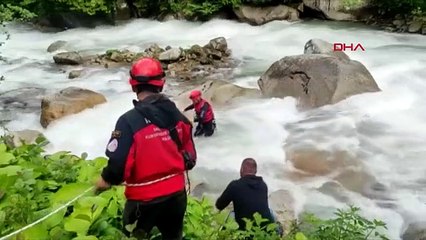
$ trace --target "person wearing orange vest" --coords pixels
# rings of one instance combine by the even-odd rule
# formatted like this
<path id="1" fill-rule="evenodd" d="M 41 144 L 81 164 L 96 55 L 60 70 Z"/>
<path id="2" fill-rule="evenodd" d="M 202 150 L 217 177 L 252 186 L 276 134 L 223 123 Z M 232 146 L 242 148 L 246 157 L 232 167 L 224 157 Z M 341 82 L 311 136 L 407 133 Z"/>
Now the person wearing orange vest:
<path id="1" fill-rule="evenodd" d="M 202 94 L 200 90 L 193 90 L 190 94 L 189 98 L 191 99 L 193 103 L 184 109 L 184 112 L 193 109 L 195 110 L 196 115 L 193 122 L 198 122 L 194 135 L 196 137 L 204 134 L 204 136 L 208 137 L 213 135 L 216 128 L 214 113 L 211 104 L 202 98 Z"/>
<path id="2" fill-rule="evenodd" d="M 190 170 L 195 166 L 197 157 L 192 135 L 192 124 L 180 111 L 173 102 L 161 93 L 165 82 L 165 75 L 160 62 L 152 58 L 141 58 L 131 68 L 129 82 L 137 96 L 138 100 L 133 100 L 134 108 L 123 114 L 118 120 L 106 149 L 106 154 L 109 158 L 107 166 L 103 170 L 101 176 L 96 185 L 96 191 L 102 191 L 113 185 L 125 185 L 125 195 L 127 200 L 123 214 L 123 227 L 137 223 L 136 227 L 132 232 L 142 232 L 144 236 L 148 236 L 153 227 L 157 227 L 161 233 L 163 239 L 182 239 L 183 231 L 183 223 L 187 205 L 187 194 L 185 188 L 185 171 Z M 124 233 L 130 237 L 130 233 L 123 228 Z"/>

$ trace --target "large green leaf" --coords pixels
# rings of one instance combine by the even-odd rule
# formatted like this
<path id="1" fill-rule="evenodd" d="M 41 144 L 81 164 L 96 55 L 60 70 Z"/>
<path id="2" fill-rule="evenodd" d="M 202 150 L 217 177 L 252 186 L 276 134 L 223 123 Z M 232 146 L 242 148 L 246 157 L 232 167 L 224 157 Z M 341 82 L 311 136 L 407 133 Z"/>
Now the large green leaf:
<path id="1" fill-rule="evenodd" d="M 95 167 L 98 169 L 100 169 L 106 166 L 108 161 L 106 158 L 102 157 L 97 157 L 99 158 L 95 158 L 93 161 L 95 162 Z"/>
<path id="2" fill-rule="evenodd" d="M 296 232 L 295 239 L 296 240 L 308 240 L 304 234 L 300 232 L 298 232 L 297 234 Z"/>
<path id="3" fill-rule="evenodd" d="M 7 167 L 0 168 L 0 175 L 4 175 L 3 174 L 7 176 L 14 176 L 19 175 L 17 174 L 23 170 L 24 169 L 20 166 L 5 166 Z"/>
<path id="4" fill-rule="evenodd" d="M 15 158 L 13 154 L 6 152 L 1 152 L 0 150 L 0 166 L 5 165 L 11 164 L 9 163 Z"/>
<path id="5" fill-rule="evenodd" d="M 87 233 L 89 229 L 91 224 L 89 221 L 72 217 L 65 220 L 64 227 L 65 230 L 71 232 L 75 232 L 80 236 L 85 236 Z"/>
<path id="6" fill-rule="evenodd" d="M 66 185 L 65 185 L 58 191 L 52 196 L 51 201 L 52 204 L 60 203 L 64 203 L 76 197 L 81 194 L 89 188 L 92 186 L 90 184 L 80 183 L 71 183 Z"/>
<path id="7" fill-rule="evenodd" d="M 73 240 L 97 240 L 99 239 L 95 236 L 81 236 L 77 237 L 72 239 Z"/>
<path id="8" fill-rule="evenodd" d="M 11 176 L 9 176 L 5 174 L 0 174 L 0 190 L 2 190 L 6 191 L 9 187 L 13 186 L 18 177 L 17 175 Z"/>
<path id="9" fill-rule="evenodd" d="M 43 224 L 47 229 L 51 229 L 56 226 L 60 224 L 64 218 L 65 212 L 66 214 L 66 209 L 64 209 L 51 216 L 43 222 Z"/>
<path id="10" fill-rule="evenodd" d="M 116 201 L 112 200 L 114 201 L 111 201 L 107 209 L 107 213 L 111 216 L 116 216 L 119 208 L 117 207 L 119 207 Z"/>
<path id="11" fill-rule="evenodd" d="M 94 182 L 95 178 L 99 177 L 99 175 L 97 172 L 96 168 L 93 166 L 87 166 L 87 163 L 86 166 L 82 166 L 80 170 L 79 169 L 78 181 L 81 182 L 86 182 L 91 183 L 89 182 Z M 82 165 L 84 165 L 83 163 Z"/>
<path id="12" fill-rule="evenodd" d="M 0 145 L 0 153 L 5 152 L 6 152 L 7 148 L 6 144 L 2 143 Z"/>
<path id="13" fill-rule="evenodd" d="M 45 228 L 43 225 L 38 224 L 30 228 L 22 233 L 18 235 L 17 239 L 22 240 L 33 240 L 37 239 L 38 240 L 46 240 L 50 239 L 49 237 L 49 233 Z"/>

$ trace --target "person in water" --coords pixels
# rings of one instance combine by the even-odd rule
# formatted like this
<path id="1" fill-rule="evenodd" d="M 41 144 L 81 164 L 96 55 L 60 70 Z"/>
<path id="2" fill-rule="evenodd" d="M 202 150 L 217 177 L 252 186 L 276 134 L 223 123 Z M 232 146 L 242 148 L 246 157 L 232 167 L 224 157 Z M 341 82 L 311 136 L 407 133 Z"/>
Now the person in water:
<path id="1" fill-rule="evenodd" d="M 193 122 L 198 122 L 194 135 L 196 137 L 204 134 L 204 136 L 208 137 L 213 135 L 216 128 L 215 118 L 212 106 L 206 100 L 202 98 L 202 94 L 200 90 L 193 90 L 190 94 L 189 98 L 192 100 L 192 104 L 185 108 L 184 111 L 185 112 L 194 108 L 196 115 Z"/>
<path id="2" fill-rule="evenodd" d="M 263 223 L 265 225 L 277 222 L 268 204 L 268 187 L 261 176 L 256 176 L 257 170 L 257 162 L 252 158 L 247 158 L 242 161 L 240 172 L 240 179 L 232 181 L 229 184 L 221 195 L 217 200 L 215 205 L 217 209 L 221 210 L 225 209 L 232 201 L 234 209 L 234 217 L 239 226 L 239 230 L 246 230 L 246 225 L 243 218 L 254 220 L 253 216 L 256 212 L 269 221 Z M 282 229 L 279 224 L 277 231 L 281 236 L 282 233 Z"/>
<path id="3" fill-rule="evenodd" d="M 129 82 L 138 99 L 133 101 L 134 108 L 126 112 L 119 118 L 109 141 L 106 151 L 109 160 L 96 185 L 96 191 L 102 191 L 113 185 L 124 184 L 126 201 L 123 213 L 123 231 L 127 236 L 131 236 L 125 226 L 137 222 L 136 227 L 132 232 L 136 235 L 149 236 L 155 225 L 161 233 L 163 240 L 181 240 L 183 233 L 183 225 L 187 204 L 187 195 L 185 187 L 185 171 L 190 170 L 195 166 L 197 157 L 194 143 L 192 137 L 192 125 L 171 100 L 161 93 L 166 80 L 165 75 L 160 62 L 152 58 L 141 58 L 131 68 Z"/>

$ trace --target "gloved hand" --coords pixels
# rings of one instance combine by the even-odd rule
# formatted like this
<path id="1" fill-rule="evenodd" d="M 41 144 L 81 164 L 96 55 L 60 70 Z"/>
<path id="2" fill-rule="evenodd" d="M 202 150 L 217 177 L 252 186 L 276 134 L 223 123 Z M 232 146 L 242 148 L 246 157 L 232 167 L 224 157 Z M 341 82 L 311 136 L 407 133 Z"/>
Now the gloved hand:
<path id="1" fill-rule="evenodd" d="M 195 167 L 196 163 L 190 156 L 187 152 L 184 152 L 183 155 L 185 163 L 185 170 L 191 170 Z"/>
<path id="2" fill-rule="evenodd" d="M 101 176 L 96 183 L 95 185 L 95 189 L 94 190 L 95 194 L 98 194 L 110 188 L 111 186 L 110 184 L 105 181 Z"/>
<path id="3" fill-rule="evenodd" d="M 194 122 L 199 122 L 199 117 L 196 115 L 194 118 Z"/>

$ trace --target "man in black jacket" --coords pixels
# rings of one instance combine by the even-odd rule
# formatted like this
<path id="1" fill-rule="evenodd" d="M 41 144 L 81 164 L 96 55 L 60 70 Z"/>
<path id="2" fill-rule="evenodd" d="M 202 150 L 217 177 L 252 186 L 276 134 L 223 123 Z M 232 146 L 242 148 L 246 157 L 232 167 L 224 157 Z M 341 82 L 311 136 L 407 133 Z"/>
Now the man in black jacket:
<path id="1" fill-rule="evenodd" d="M 242 218 L 253 219 L 253 215 L 257 212 L 264 218 L 268 219 L 271 222 L 265 222 L 265 225 L 274 222 L 274 219 L 271 213 L 268 203 L 268 188 L 261 176 L 256 176 L 257 170 L 257 165 L 255 160 L 251 158 L 247 158 L 243 160 L 240 171 L 241 178 L 230 183 L 216 202 L 216 206 L 219 210 L 223 210 L 225 208 L 232 202 L 234 207 L 235 219 L 239 226 L 240 231 L 245 229 L 245 222 Z"/>

